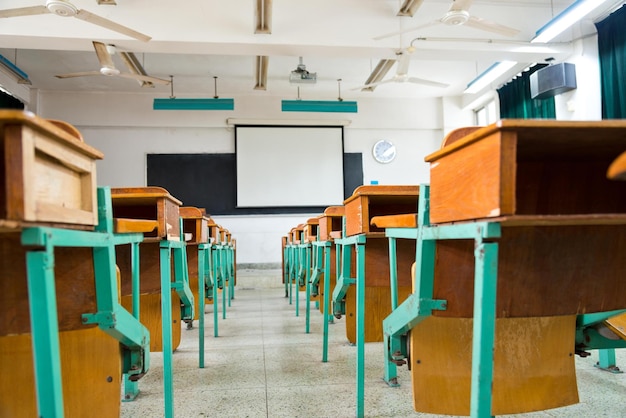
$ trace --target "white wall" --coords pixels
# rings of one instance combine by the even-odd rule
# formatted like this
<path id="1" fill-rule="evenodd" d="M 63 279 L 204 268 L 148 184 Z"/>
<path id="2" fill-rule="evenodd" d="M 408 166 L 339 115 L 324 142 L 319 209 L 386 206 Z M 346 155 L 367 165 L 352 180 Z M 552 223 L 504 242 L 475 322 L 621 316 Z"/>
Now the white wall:
<path id="1" fill-rule="evenodd" d="M 106 157 L 97 163 L 97 184 L 115 187 L 146 185 L 146 153 L 234 153 L 234 129 L 226 123 L 227 118 L 272 120 L 276 125 L 285 120 L 350 120 L 344 131 L 344 152 L 361 152 L 363 156 L 364 183 L 368 184 L 375 179 L 380 184 L 416 184 L 429 182 L 429 169 L 423 158 L 438 149 L 443 137 L 443 112 L 441 99 L 391 100 L 367 99 L 358 101 L 359 111 L 354 114 L 284 113 L 280 111 L 280 98 L 255 96 L 235 97 L 235 111 L 152 111 L 152 95 L 143 95 L 61 92 L 38 92 L 39 116 L 69 121 L 80 130 L 86 142 L 103 152 Z M 317 214 L 273 216 L 215 216 L 216 221 L 231 231 L 238 244 L 238 263 L 280 263 L 281 238 L 294 226 Z M 379 164 L 372 158 L 371 149 L 375 142 L 382 138 L 389 139 L 397 145 L 397 158 L 389 164 Z"/>
<path id="2" fill-rule="evenodd" d="M 152 94 L 49 92 L 38 92 L 36 107 L 40 116 L 68 121 L 79 128 L 87 143 L 104 152 L 105 158 L 97 164 L 98 185 L 125 186 L 142 186 L 146 184 L 146 153 L 234 153 L 234 129 L 226 123 L 227 118 L 271 120 L 275 124 L 291 120 L 322 120 L 326 121 L 349 120 L 344 132 L 344 148 L 346 152 L 361 152 L 363 157 L 364 184 L 377 180 L 381 184 L 419 184 L 429 182 L 429 169 L 423 158 L 438 149 L 445 134 L 456 128 L 473 125 L 473 105 L 463 107 L 461 97 L 398 100 L 369 98 L 358 100 L 359 111 L 355 114 L 285 113 L 280 112 L 280 97 L 253 95 L 235 98 L 235 111 L 152 111 Z M 216 220 L 231 231 L 238 244 L 238 263 L 280 264 L 281 257 L 280 248 L 281 238 L 294 226 L 317 214 L 270 216 L 215 216 Z M 566 61 L 576 64 L 578 89 L 556 97 L 557 119 L 601 119 L 600 94 L 596 39 L 592 37 L 576 42 L 574 55 Z M 374 143 L 384 137 L 397 145 L 397 157 L 391 164 L 379 164 L 372 158 L 371 149 Z M 490 92 L 483 97 L 489 99 L 495 96 Z"/>

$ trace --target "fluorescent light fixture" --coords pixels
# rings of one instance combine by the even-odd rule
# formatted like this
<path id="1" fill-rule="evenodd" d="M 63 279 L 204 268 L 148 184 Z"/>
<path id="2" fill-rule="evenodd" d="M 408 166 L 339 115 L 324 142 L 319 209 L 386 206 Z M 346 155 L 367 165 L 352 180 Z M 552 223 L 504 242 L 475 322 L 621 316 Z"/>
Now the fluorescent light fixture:
<path id="1" fill-rule="evenodd" d="M 358 110 L 356 101 L 316 101 L 294 100 L 282 100 L 282 112 L 326 112 L 349 113 L 357 113 Z"/>
<path id="2" fill-rule="evenodd" d="M 234 99 L 230 98 L 155 98 L 153 104 L 153 110 L 234 110 Z"/>
<path id="3" fill-rule="evenodd" d="M 396 62 L 396 59 L 381 59 L 370 75 L 364 84 L 364 85 L 368 85 L 382 81 L 383 79 Z M 373 92 L 376 86 L 365 87 L 360 91 L 368 91 Z"/>
<path id="4" fill-rule="evenodd" d="M 269 56 L 256 56 L 255 65 L 255 83 L 254 90 L 266 90 L 267 84 L 267 73 L 269 60 Z"/>
<path id="5" fill-rule="evenodd" d="M 535 36 L 531 41 L 531 43 L 546 43 L 553 39 L 591 12 L 591 11 L 599 6 L 607 0 L 578 0 L 564 10 L 536 32 Z"/>
<path id="6" fill-rule="evenodd" d="M 256 0 L 255 18 L 255 34 L 271 34 L 272 12 L 272 0 Z"/>
<path id="7" fill-rule="evenodd" d="M 412 17 L 417 9 L 420 7 L 424 0 L 405 0 L 401 6 L 397 14 L 397 16 L 405 16 Z"/>
<path id="8" fill-rule="evenodd" d="M 17 80 L 18 84 L 32 84 L 28 77 L 28 75 L 9 60 L 1 54 L 0 57 L 0 64 L 14 76 Z"/>
<path id="9" fill-rule="evenodd" d="M 518 63 L 514 61 L 502 61 L 495 63 L 468 84 L 464 92 L 466 94 L 474 94 L 479 92 L 490 84 L 499 77 L 503 75 Z"/>

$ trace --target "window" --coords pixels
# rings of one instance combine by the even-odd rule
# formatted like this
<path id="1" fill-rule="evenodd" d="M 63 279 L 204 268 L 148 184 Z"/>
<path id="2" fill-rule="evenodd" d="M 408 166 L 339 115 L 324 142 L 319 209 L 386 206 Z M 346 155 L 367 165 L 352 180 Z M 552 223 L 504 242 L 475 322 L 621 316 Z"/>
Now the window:
<path id="1" fill-rule="evenodd" d="M 497 117 L 495 100 L 492 99 L 488 102 L 480 107 L 474 110 L 475 117 L 475 121 L 476 125 L 481 126 L 486 126 L 493 123 L 497 122 Z"/>

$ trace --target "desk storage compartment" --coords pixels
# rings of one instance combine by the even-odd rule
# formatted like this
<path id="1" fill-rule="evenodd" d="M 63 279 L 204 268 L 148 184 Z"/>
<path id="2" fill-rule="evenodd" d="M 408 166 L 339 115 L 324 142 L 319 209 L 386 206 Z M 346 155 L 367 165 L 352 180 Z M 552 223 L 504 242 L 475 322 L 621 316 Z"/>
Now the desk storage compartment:
<path id="1" fill-rule="evenodd" d="M 425 158 L 430 164 L 430 222 L 439 223 L 501 217 L 546 217 L 545 221 L 562 221 L 562 216 L 575 217 L 602 216 L 605 223 L 611 220 L 605 215 L 626 215 L 626 183 L 607 179 L 606 172 L 612 161 L 626 150 L 626 121 L 573 122 L 526 120 L 502 120 L 496 124 L 477 130 Z"/>
<path id="2" fill-rule="evenodd" d="M 351 236 L 363 233 L 376 232 L 384 232 L 384 229 L 378 228 L 369 224 L 371 220 L 374 216 L 414 213 L 417 212 L 418 190 L 418 186 L 401 186 L 371 185 L 369 186 L 359 186 L 354 192 L 352 196 L 345 200 L 344 204 L 345 208 L 346 224 L 346 236 Z"/>
<path id="3" fill-rule="evenodd" d="M 96 166 L 95 161 L 103 158 L 103 154 L 57 126 L 28 112 L 1 110 L 0 115 L 0 171 L 4 177 L 0 185 L 0 217 L 3 221 L 3 226 L 15 226 L 22 223 L 71 224 L 88 227 L 92 227 L 97 224 Z"/>

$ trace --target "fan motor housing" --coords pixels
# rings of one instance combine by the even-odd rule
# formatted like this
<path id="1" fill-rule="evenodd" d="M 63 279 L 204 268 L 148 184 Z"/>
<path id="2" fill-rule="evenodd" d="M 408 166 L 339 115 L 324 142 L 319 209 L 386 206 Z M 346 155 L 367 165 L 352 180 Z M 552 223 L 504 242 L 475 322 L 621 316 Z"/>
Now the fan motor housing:
<path id="1" fill-rule="evenodd" d="M 456 26 L 465 24 L 469 19 L 470 15 L 468 11 L 464 10 L 450 10 L 442 17 L 441 22 L 445 24 L 450 25 Z"/>
<path id="2" fill-rule="evenodd" d="M 63 17 L 70 17 L 74 16 L 78 13 L 78 9 L 72 4 L 66 1 L 58 0 L 50 0 L 46 2 L 46 7 L 50 12 Z"/>

